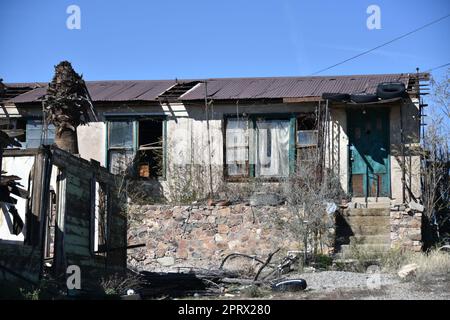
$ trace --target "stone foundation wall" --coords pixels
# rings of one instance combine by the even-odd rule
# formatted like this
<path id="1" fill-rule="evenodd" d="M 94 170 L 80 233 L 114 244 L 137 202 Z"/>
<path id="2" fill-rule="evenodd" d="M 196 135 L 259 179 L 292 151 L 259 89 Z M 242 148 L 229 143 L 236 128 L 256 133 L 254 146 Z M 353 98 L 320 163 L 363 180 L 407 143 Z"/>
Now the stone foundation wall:
<path id="1" fill-rule="evenodd" d="M 190 268 L 199 268 L 214 269 L 219 267 L 224 257 L 232 253 L 242 253 L 252 256 L 256 255 L 264 260 L 268 254 L 279 248 L 282 249 L 277 256 L 284 256 L 289 251 L 295 251 L 302 250 L 302 244 L 287 230 L 286 226 L 292 218 L 286 206 L 251 206 L 246 203 L 228 206 L 162 206 L 154 205 L 132 206 L 130 210 L 131 214 L 130 224 L 128 232 L 128 243 L 144 243 L 145 247 L 136 248 L 128 250 L 128 266 L 141 270 L 156 271 L 186 271 Z M 400 209 L 391 209 L 390 216 L 390 239 L 392 248 L 400 247 L 408 250 L 421 251 L 421 229 L 422 213 Z M 251 263 L 250 259 L 238 260 L 235 262 L 241 269 L 244 263 Z M 233 263 L 230 259 L 227 266 L 233 269 Z M 330 242 L 330 248 L 324 246 L 325 253 L 333 246 Z"/>
<path id="2" fill-rule="evenodd" d="M 228 206 L 142 206 L 133 208 L 140 213 L 134 215 L 128 233 L 128 243 L 146 243 L 145 247 L 130 249 L 128 253 L 128 265 L 141 270 L 158 271 L 177 271 L 184 267 L 218 268 L 223 258 L 231 253 L 241 253 L 258 256 L 265 260 L 268 254 L 281 247 L 280 255 L 286 254 L 287 250 L 301 250 L 301 244 L 284 232 L 279 221 L 287 222 L 288 212 L 286 206 L 271 206 L 253 207 L 243 204 Z"/>
<path id="3" fill-rule="evenodd" d="M 391 232 L 391 248 L 401 248 L 414 251 L 420 251 L 422 247 L 422 234 L 421 230 L 422 218 L 422 212 L 417 212 L 401 210 L 393 211 L 391 210 L 390 216 Z"/>

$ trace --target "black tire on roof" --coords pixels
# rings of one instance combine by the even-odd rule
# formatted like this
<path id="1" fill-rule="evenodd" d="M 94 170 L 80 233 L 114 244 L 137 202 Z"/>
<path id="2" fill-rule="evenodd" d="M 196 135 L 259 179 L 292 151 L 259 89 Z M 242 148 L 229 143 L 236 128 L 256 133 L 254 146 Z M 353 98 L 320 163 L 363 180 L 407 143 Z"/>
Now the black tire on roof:
<path id="1" fill-rule="evenodd" d="M 391 99 L 395 98 L 404 97 L 406 93 L 406 89 L 404 84 L 400 82 L 389 82 L 385 83 L 380 83 L 377 87 L 377 96 L 381 99 Z"/>
<path id="2" fill-rule="evenodd" d="M 375 94 L 353 94 L 351 95 L 350 96 L 350 100 L 356 103 L 367 103 L 374 102 L 378 101 L 378 96 Z"/>

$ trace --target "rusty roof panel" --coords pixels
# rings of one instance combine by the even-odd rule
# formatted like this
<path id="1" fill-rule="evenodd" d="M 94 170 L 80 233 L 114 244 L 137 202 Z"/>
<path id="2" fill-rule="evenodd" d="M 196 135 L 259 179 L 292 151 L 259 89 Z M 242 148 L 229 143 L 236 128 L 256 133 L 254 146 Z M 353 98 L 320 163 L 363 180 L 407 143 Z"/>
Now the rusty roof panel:
<path id="1" fill-rule="evenodd" d="M 207 80 L 208 96 L 213 99 L 223 100 L 232 99 L 251 99 L 276 98 L 320 97 L 324 92 L 341 93 L 375 93 L 377 85 L 382 82 L 400 81 L 407 85 L 409 80 L 410 74 L 389 74 L 387 75 L 366 75 L 344 76 L 310 77 L 259 78 L 212 79 Z M 204 98 L 204 86 L 203 84 L 179 98 L 182 100 L 199 100 Z"/>
<path id="2" fill-rule="evenodd" d="M 31 89 L 33 90 L 24 93 L 13 98 L 8 101 L 12 102 L 17 103 L 22 103 L 39 101 L 46 93 L 46 88 L 44 87 L 40 87 L 42 88 Z"/>
<path id="3" fill-rule="evenodd" d="M 160 81 L 146 80 L 140 81 L 86 81 L 86 85 L 93 101 L 95 102 L 120 101 L 156 101 L 158 96 L 172 86 L 176 82 L 173 80 L 164 80 Z M 36 88 L 12 99 L 10 101 L 14 103 L 27 103 L 40 101 L 46 94 L 47 86 L 44 87 Z"/>
<path id="4" fill-rule="evenodd" d="M 205 93 L 205 82 L 207 82 L 207 93 L 209 98 L 220 100 L 241 99 L 301 98 L 312 97 L 321 97 L 323 93 L 375 93 L 378 84 L 382 82 L 402 81 L 407 87 L 410 77 L 416 77 L 416 74 L 379 74 L 374 75 L 332 76 L 300 77 L 239 78 L 225 78 L 198 80 L 180 80 L 178 83 L 197 81 L 201 83 L 185 93 L 181 93 L 179 100 L 203 100 Z M 174 86 L 178 81 L 172 80 L 141 80 L 137 81 L 86 81 L 87 87 L 94 102 L 148 101 L 157 101 L 159 96 Z M 37 102 L 46 95 L 46 86 L 35 88 L 10 100 L 15 103 Z M 17 87 L 22 84 L 12 84 Z M 36 86 L 43 86 L 39 82 Z"/>

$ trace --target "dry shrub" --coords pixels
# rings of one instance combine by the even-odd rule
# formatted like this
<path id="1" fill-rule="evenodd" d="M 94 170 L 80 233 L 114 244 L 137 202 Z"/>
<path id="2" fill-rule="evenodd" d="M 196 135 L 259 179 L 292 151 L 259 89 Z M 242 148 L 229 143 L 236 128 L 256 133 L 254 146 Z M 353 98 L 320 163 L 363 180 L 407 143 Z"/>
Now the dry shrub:
<path id="1" fill-rule="evenodd" d="M 384 272 L 393 273 L 397 273 L 400 268 L 408 264 L 417 264 L 416 279 L 421 280 L 428 280 L 433 277 L 440 276 L 447 276 L 450 280 L 450 256 L 449 252 L 439 251 L 435 249 L 427 252 L 414 252 L 398 248 L 393 248 L 385 252 L 378 252 L 366 251 L 355 246 L 355 250 L 351 249 L 351 257 L 356 260 L 359 267 L 358 270 L 364 272 L 368 264 L 375 263 L 379 264 Z"/>
<path id="2" fill-rule="evenodd" d="M 416 277 L 420 280 L 427 280 L 434 276 L 445 276 L 450 280 L 450 254 L 446 252 L 436 250 L 432 250 L 427 253 L 414 253 L 409 256 L 407 260 L 408 263 L 414 263 L 418 265 L 418 268 L 416 272 Z"/>
<path id="3" fill-rule="evenodd" d="M 124 275 L 116 274 L 112 274 L 101 278 L 100 282 L 100 286 L 105 294 L 110 295 L 119 295 L 126 294 L 127 289 L 132 289 L 135 291 L 141 289 L 141 278 L 137 275 L 132 274 Z"/>

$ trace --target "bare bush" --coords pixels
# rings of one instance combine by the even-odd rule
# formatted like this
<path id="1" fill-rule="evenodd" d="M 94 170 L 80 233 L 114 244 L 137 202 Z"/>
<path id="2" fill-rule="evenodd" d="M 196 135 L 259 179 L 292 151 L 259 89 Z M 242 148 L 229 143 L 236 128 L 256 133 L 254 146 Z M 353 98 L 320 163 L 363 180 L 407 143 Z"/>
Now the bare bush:
<path id="1" fill-rule="evenodd" d="M 139 276 L 133 274 L 123 275 L 116 274 L 112 274 L 101 278 L 100 282 L 100 286 L 105 294 L 110 295 L 114 295 L 125 294 L 128 289 L 132 289 L 135 291 L 141 288 L 141 280 Z"/>
<path id="2" fill-rule="evenodd" d="M 449 110 L 450 94 L 449 89 L 450 81 L 449 79 L 450 69 L 448 69 L 445 78 L 441 81 L 431 80 L 433 91 L 432 99 L 434 106 L 427 118 L 427 125 L 425 134 L 422 139 L 422 168 L 421 172 L 422 184 L 422 199 L 425 210 L 427 236 L 431 238 L 430 234 L 435 233 L 435 239 L 429 241 L 429 245 L 436 241 L 449 241 L 450 234 L 446 235 L 441 233 L 442 226 L 449 225 L 450 213 L 450 200 L 449 193 L 450 189 L 449 178 L 450 163 L 449 146 L 449 140 L 450 130 L 449 123 L 450 117 Z"/>
<path id="3" fill-rule="evenodd" d="M 303 259 L 305 264 L 308 258 L 307 254 L 309 250 L 314 255 L 323 252 L 324 246 L 333 247 L 335 219 L 330 209 L 345 196 L 340 184 L 339 177 L 335 176 L 332 172 L 323 172 L 318 157 L 311 156 L 309 161 L 303 161 L 296 169 L 295 173 L 288 177 L 283 184 L 283 192 L 291 215 L 288 220 L 282 223 L 285 230 L 292 234 L 299 242 L 303 244 L 304 255 Z"/>

